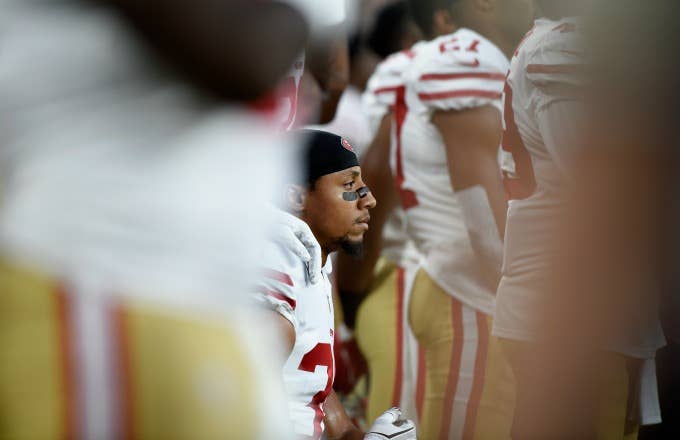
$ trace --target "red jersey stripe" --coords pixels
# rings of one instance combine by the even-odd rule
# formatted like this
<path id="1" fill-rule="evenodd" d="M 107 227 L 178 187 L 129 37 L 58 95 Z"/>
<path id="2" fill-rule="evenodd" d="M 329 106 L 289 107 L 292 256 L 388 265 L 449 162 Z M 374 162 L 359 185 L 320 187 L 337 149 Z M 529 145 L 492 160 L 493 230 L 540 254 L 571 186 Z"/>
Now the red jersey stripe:
<path id="1" fill-rule="evenodd" d="M 420 78 L 421 81 L 443 80 L 462 79 L 479 79 L 497 81 L 505 81 L 505 75 L 500 73 L 484 72 L 459 72 L 457 73 L 433 73 L 423 74 Z"/>
<path id="2" fill-rule="evenodd" d="M 277 299 L 281 301 L 285 301 L 287 303 L 291 306 L 294 311 L 296 307 L 296 301 L 291 298 L 290 298 L 279 292 L 263 288 L 262 287 L 261 292 L 267 295 Z"/>
<path id="3" fill-rule="evenodd" d="M 282 283 L 290 286 L 294 286 L 293 280 L 289 275 L 279 271 L 272 269 L 265 269 L 264 273 L 265 277 L 269 278 Z"/>
<path id="4" fill-rule="evenodd" d="M 374 91 L 374 94 L 393 93 L 394 93 L 402 86 L 386 86 L 388 87 L 383 87 L 379 88 Z"/>
<path id="5" fill-rule="evenodd" d="M 432 93 L 419 93 L 418 96 L 421 100 L 426 101 L 453 98 L 463 98 L 472 97 L 494 99 L 500 99 L 502 95 L 500 92 L 481 90 L 454 90 L 456 91 L 451 91 Z"/>

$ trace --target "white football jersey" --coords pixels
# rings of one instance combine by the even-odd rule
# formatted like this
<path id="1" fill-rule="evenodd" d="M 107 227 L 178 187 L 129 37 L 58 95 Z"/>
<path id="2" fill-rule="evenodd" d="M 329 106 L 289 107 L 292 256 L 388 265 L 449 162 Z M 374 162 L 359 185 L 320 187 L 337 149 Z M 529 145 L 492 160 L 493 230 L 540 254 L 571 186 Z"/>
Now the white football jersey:
<path id="1" fill-rule="evenodd" d="M 562 214 L 559 194 L 561 189 L 568 185 L 572 176 L 572 158 L 581 143 L 578 136 L 583 132 L 580 119 L 583 115 L 577 92 L 584 84 L 584 68 L 588 63 L 587 47 L 581 33 L 581 21 L 575 18 L 566 18 L 559 21 L 539 19 L 515 52 L 505 87 L 504 99 L 503 174 L 510 200 L 507 219 L 502 276 L 498 291 L 494 328 L 494 334 L 511 339 L 532 340 L 540 334 L 537 319 L 542 306 L 541 301 L 548 296 L 545 290 L 549 285 L 550 262 L 554 260 L 551 248 Z M 665 342 L 654 307 L 640 305 L 640 322 L 630 322 L 630 329 L 640 329 L 628 335 L 614 335 L 608 348 L 636 357 L 650 357 Z M 652 286 L 640 286 L 649 290 Z"/>
<path id="2" fill-rule="evenodd" d="M 258 283 L 256 298 L 262 305 L 279 313 L 293 325 L 295 332 L 295 344 L 284 365 L 283 378 L 288 401 L 289 415 L 296 434 L 319 439 L 324 430 L 324 416 L 323 407 L 326 399 L 332 390 L 335 368 L 333 352 L 334 330 L 334 311 L 331 284 L 329 278 L 331 270 L 331 257 L 327 258 L 326 264 L 321 270 L 320 281 L 313 285 L 309 279 L 307 265 L 292 252 L 272 242 L 262 255 L 264 271 Z"/>
<path id="3" fill-rule="evenodd" d="M 365 91 L 362 97 L 362 107 L 368 119 L 371 130 L 375 135 L 384 116 L 395 109 L 397 94 L 402 93 L 405 87 L 403 73 L 409 65 L 417 52 L 427 42 L 418 42 L 409 49 L 390 55 L 378 65 L 369 80 Z M 417 264 L 419 257 L 414 245 L 409 239 L 406 229 L 406 220 L 405 215 L 401 207 L 396 207 L 390 214 L 383 228 L 383 246 L 381 252 L 382 256 L 399 265 L 410 264 Z M 391 137 L 392 149 L 395 142 L 395 128 L 393 123 Z"/>
<path id="4" fill-rule="evenodd" d="M 456 111 L 485 106 L 493 106 L 501 110 L 501 98 L 503 85 L 508 66 L 508 60 L 498 47 L 476 32 L 462 28 L 455 33 L 432 40 L 419 51 L 404 74 L 406 85 L 405 100 L 397 102 L 397 137 L 391 163 L 407 218 L 408 230 L 418 249 L 424 256 L 424 269 L 449 293 L 469 305 L 488 314 L 492 313 L 496 286 L 489 279 L 472 248 L 457 198 L 450 181 L 446 149 L 440 133 L 430 120 L 435 111 Z"/>

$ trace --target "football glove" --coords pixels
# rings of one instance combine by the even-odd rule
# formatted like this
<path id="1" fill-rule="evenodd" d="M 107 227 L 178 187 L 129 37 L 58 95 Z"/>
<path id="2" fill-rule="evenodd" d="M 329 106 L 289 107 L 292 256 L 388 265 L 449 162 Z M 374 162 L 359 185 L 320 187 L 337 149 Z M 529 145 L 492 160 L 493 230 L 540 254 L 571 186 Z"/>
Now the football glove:
<path id="1" fill-rule="evenodd" d="M 400 408 L 391 408 L 376 419 L 369 431 L 365 435 L 364 440 L 383 440 L 387 439 L 394 440 L 417 440 L 415 425 L 410 420 L 403 418 Z"/>

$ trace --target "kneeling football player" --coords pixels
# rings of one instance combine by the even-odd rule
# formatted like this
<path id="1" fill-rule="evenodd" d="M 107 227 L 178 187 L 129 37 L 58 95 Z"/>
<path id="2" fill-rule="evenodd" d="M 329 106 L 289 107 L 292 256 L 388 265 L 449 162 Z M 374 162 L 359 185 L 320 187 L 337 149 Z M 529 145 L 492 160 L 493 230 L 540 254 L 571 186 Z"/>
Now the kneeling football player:
<path id="1" fill-rule="evenodd" d="M 358 159 L 347 141 L 336 135 L 316 130 L 300 130 L 304 143 L 301 152 L 302 171 L 296 181 L 286 188 L 286 208 L 290 215 L 285 222 L 294 230 L 303 231 L 301 239 L 310 251 L 311 261 L 305 262 L 274 236 L 263 256 L 265 272 L 258 286 L 258 300 L 276 313 L 271 316 L 284 335 L 286 360 L 283 366 L 283 380 L 287 395 L 289 416 L 295 432 L 302 437 L 318 439 L 324 432 L 327 439 L 361 439 L 365 436 L 349 419 L 333 390 L 334 370 L 333 344 L 334 328 L 334 316 L 330 276 L 331 268 L 330 253 L 340 250 L 350 253 L 360 253 L 364 234 L 368 230 L 369 212 L 376 204 L 376 200 L 362 180 Z M 415 427 L 410 421 L 402 418 L 400 410 L 393 408 L 377 419 L 365 438 L 415 439 Z"/>

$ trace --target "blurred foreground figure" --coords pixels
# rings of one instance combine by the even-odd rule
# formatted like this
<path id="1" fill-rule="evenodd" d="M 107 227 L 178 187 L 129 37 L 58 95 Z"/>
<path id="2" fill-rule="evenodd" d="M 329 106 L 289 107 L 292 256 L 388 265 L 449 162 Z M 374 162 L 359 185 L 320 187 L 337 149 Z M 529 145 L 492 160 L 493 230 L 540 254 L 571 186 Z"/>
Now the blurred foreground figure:
<path id="1" fill-rule="evenodd" d="M 148 2 L 114 2 L 126 20 L 108 6 L 90 2 L 1 1 L 3 45 L 0 64 L 0 145 L 0 360 L 0 438 L 83 439 L 138 438 L 291 438 L 280 381 L 271 366 L 276 365 L 279 343 L 265 325 L 252 326 L 259 316 L 244 304 L 267 229 L 267 203 L 282 171 L 281 142 L 267 125 L 245 112 L 237 101 L 254 98 L 273 86 L 302 48 L 305 25 L 288 7 L 258 1 L 257 11 L 236 2 L 164 2 L 151 17 Z M 240 72 L 238 51 L 224 33 L 253 39 L 236 43 L 276 50 L 265 71 Z M 250 28 L 261 21 L 272 33 Z M 129 31 L 132 22 L 141 40 Z"/>
<path id="2" fill-rule="evenodd" d="M 640 423 L 659 423 L 653 360 L 657 349 L 665 344 L 657 309 L 659 287 L 650 270 L 649 241 L 643 238 L 651 225 L 642 220 L 650 205 L 634 198 L 640 188 L 647 188 L 649 180 L 628 184 L 632 169 L 625 158 L 625 144 L 614 145 L 620 138 L 611 131 L 611 110 L 632 104 L 623 100 L 615 104 L 600 94 L 619 74 L 617 68 L 606 67 L 599 85 L 592 74 L 593 59 L 602 62 L 605 51 L 595 52 L 587 40 L 586 1 L 544 1 L 540 3 L 547 18 L 537 20 L 513 57 L 505 89 L 503 149 L 512 155 L 505 170 L 506 186 L 511 198 L 508 211 L 502 278 L 499 287 L 493 334 L 502 338 L 517 379 L 517 399 L 512 438 L 532 439 L 555 438 L 599 438 L 616 439 L 636 437 Z M 607 111 L 592 111 L 606 103 Z M 643 171 L 647 165 L 642 161 L 636 171 Z M 601 100 L 589 102 L 589 96 L 596 96 Z"/>

